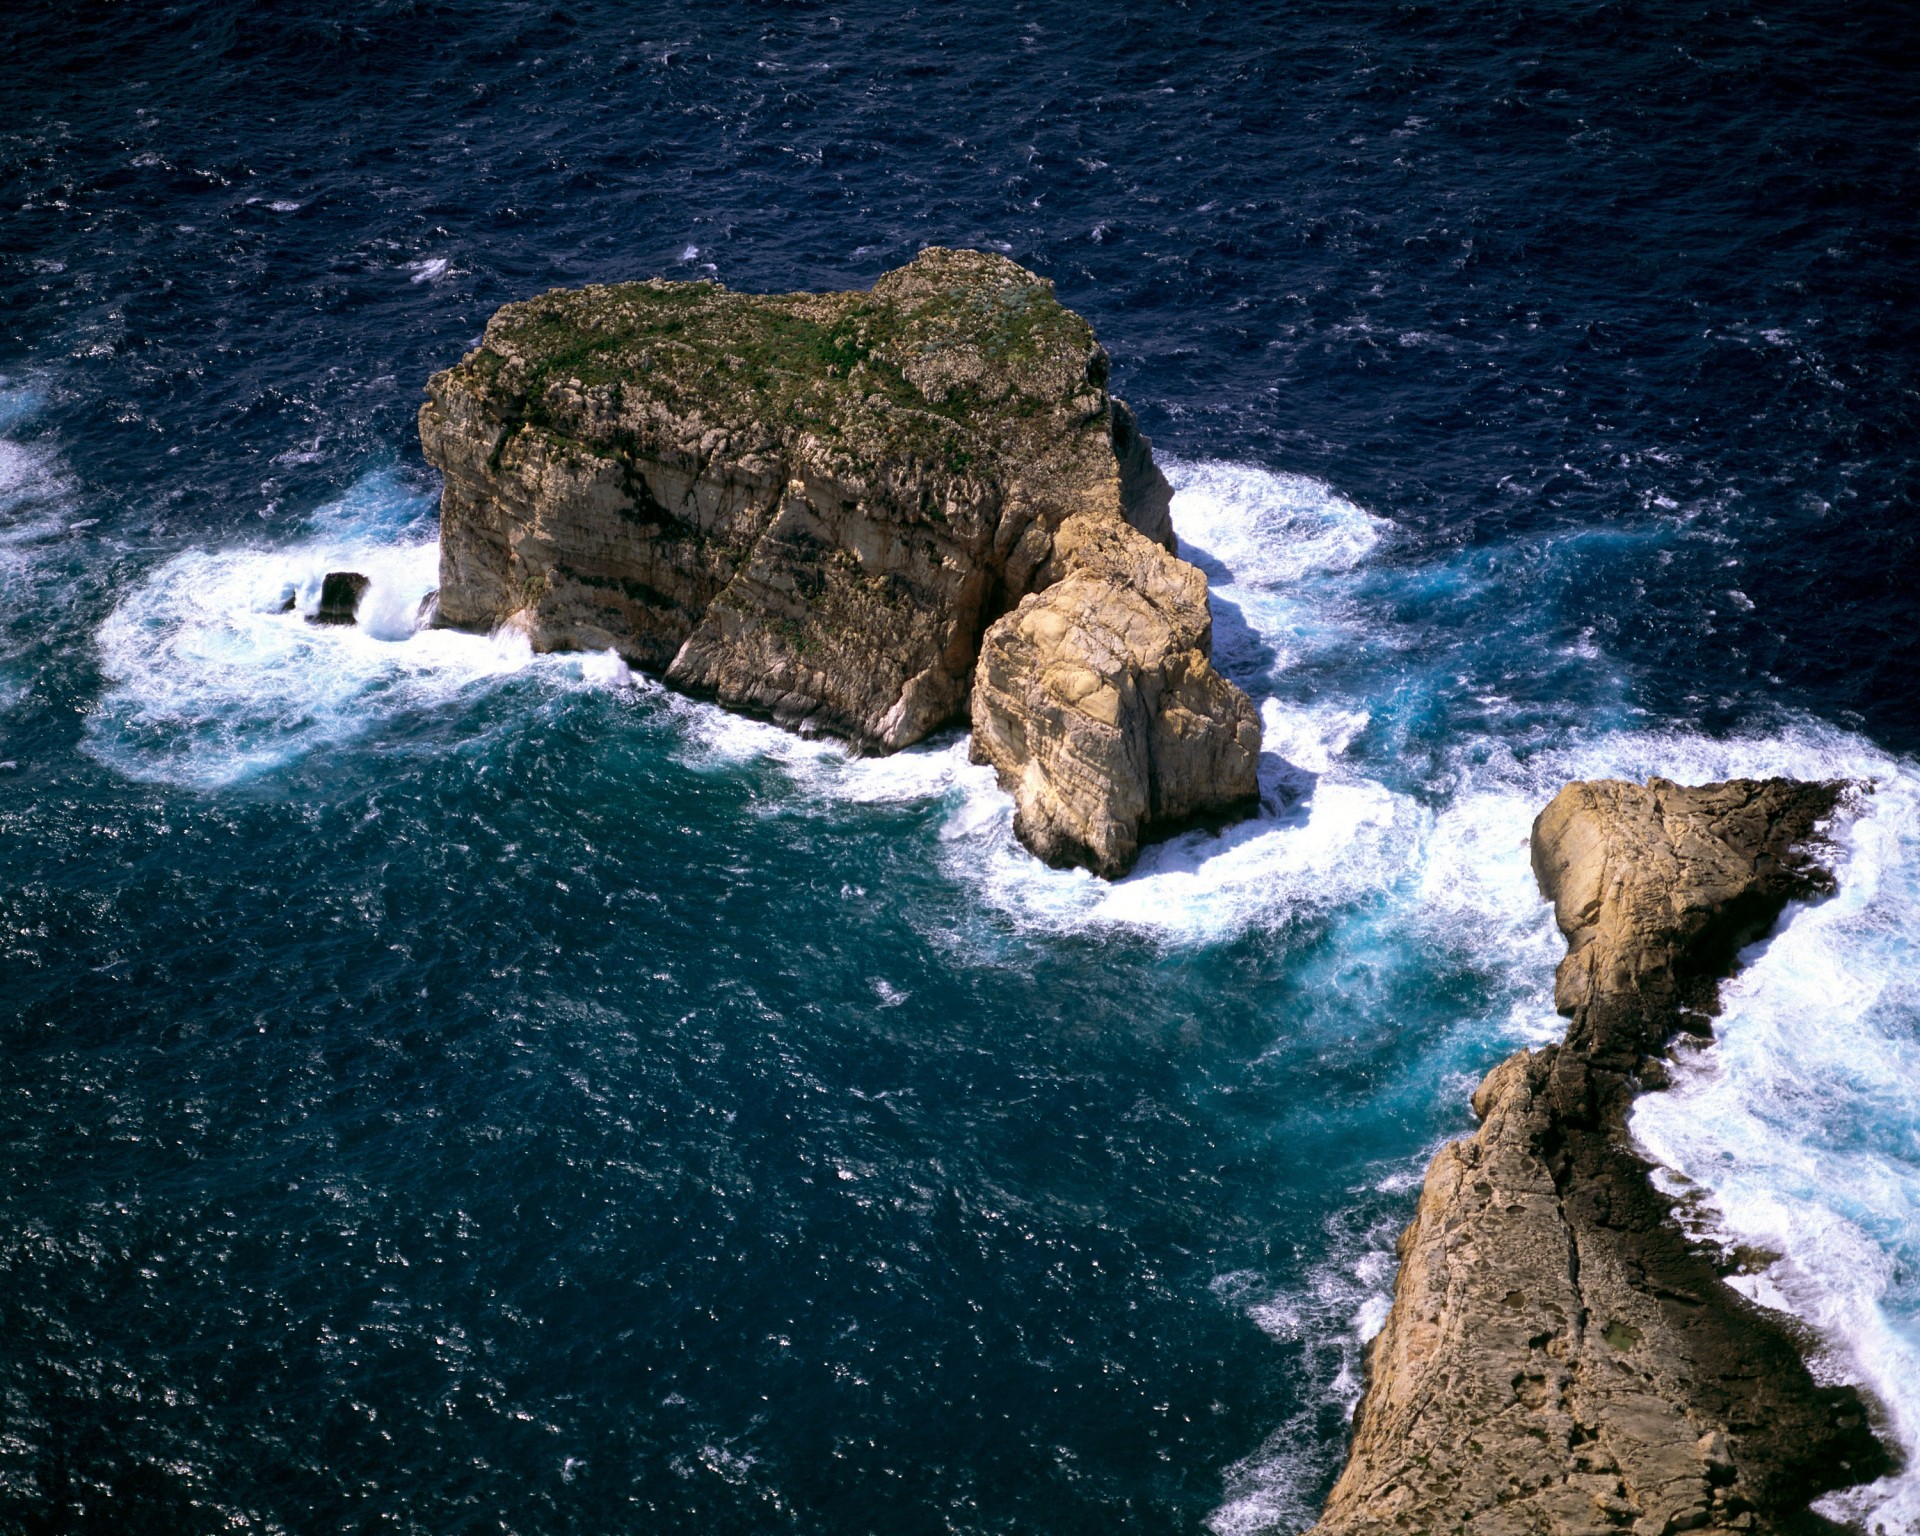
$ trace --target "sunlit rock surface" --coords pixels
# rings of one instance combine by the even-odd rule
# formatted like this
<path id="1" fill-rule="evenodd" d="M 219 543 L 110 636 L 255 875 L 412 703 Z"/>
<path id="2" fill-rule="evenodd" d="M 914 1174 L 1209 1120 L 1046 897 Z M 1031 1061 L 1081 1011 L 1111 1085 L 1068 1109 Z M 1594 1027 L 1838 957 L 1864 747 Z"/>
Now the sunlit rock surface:
<path id="1" fill-rule="evenodd" d="M 1205 576 L 1174 557 L 1168 488 L 1128 411 L 1107 393 L 1107 358 L 1087 324 L 1056 301 L 1050 284 L 999 256 L 931 248 L 865 292 L 735 295 L 714 284 L 652 282 L 554 292 L 500 309 L 476 352 L 431 380 L 419 423 L 427 457 L 443 473 L 439 622 L 461 628 L 521 630 L 537 650 L 605 649 L 687 691 L 873 752 L 906 747 L 966 712 L 983 636 L 1001 615 L 989 705 L 973 692 L 974 723 L 990 723 L 976 753 L 995 764 L 1018 803 L 1020 834 L 1046 858 L 1121 873 L 1148 825 L 1227 811 L 1251 799 L 1259 726 L 1246 697 L 1211 669 Z M 1046 608 L 1017 621 L 1008 610 L 1044 591 Z"/>
<path id="2" fill-rule="evenodd" d="M 1832 889 L 1804 846 L 1836 803 L 1839 786 L 1770 779 L 1686 788 L 1660 780 L 1570 784 L 1534 822 L 1533 868 L 1569 943 L 1555 995 L 1571 1022 L 1564 1045 L 1511 1056 L 1474 1093 L 1479 1132 L 1442 1149 L 1429 1168 L 1417 1215 L 1400 1242 L 1402 1264 L 1387 1325 L 1372 1345 L 1351 1455 L 1315 1532 L 1640 1533 L 1821 1529 L 1807 1506 L 1822 1493 L 1874 1478 L 1889 1468 L 1854 1390 L 1815 1385 L 1786 1326 L 1724 1284 L 1713 1258 L 1689 1246 L 1625 1136 L 1625 1113 L 1636 1091 L 1664 1080 L 1658 1056 L 1677 1029 L 1703 1024 L 1740 948 L 1768 932 L 1787 901 Z"/>

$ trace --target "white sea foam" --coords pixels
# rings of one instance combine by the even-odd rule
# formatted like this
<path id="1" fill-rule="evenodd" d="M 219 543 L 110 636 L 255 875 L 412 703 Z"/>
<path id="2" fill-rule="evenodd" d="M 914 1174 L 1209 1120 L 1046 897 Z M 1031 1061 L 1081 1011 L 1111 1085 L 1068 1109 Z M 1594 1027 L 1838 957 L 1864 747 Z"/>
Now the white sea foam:
<path id="1" fill-rule="evenodd" d="M 532 659 L 524 639 L 508 635 L 496 640 L 414 627 L 413 619 L 437 576 L 437 546 L 425 543 L 399 547 L 304 546 L 268 551 L 187 552 L 166 563 L 117 606 L 97 634 L 102 669 L 111 682 L 88 726 L 87 749 L 127 776 L 211 787 L 230 783 L 362 733 L 375 710 L 428 704 L 480 678 L 517 671 Z M 363 600 L 364 624 L 315 627 L 306 618 L 317 608 L 322 576 L 333 569 L 358 569 L 373 582 Z"/>
<path id="2" fill-rule="evenodd" d="M 860 757 L 833 739 L 802 736 L 776 725 L 732 713 L 706 702 L 663 693 L 659 707 L 677 728 L 676 756 L 685 766 L 704 771 L 724 771 L 751 763 L 770 763 L 786 771 L 797 795 L 819 803 L 873 804 L 935 799 L 963 792 L 984 792 L 992 783 L 991 771 L 968 764 L 965 740 L 946 735 L 886 757 Z"/>
<path id="3" fill-rule="evenodd" d="M 1342 755 L 1366 722 L 1365 711 L 1337 701 L 1310 709 L 1267 696 L 1261 700 L 1268 750 L 1262 761 L 1262 814 L 1217 834 L 1198 830 L 1146 848 L 1132 876 L 1116 883 L 1039 864 L 1013 839 L 1011 803 L 988 770 L 966 763 L 964 743 L 926 747 L 880 760 L 849 759 L 841 749 L 697 707 L 689 712 L 689 750 L 711 762 L 755 756 L 779 760 L 807 793 L 850 799 L 943 797 L 953 804 L 941 831 L 941 866 L 1011 921 L 1040 929 L 1131 928 L 1174 942 L 1199 943 L 1325 911 L 1386 888 L 1405 877 L 1422 842 L 1428 815 L 1410 800 L 1347 766 Z M 1256 697 L 1272 652 L 1298 648 L 1301 636 L 1334 623 L 1301 586 L 1313 573 L 1348 572 L 1381 540 L 1385 524 L 1317 482 L 1237 464 L 1169 464 L 1183 552 L 1208 566 L 1215 596 L 1217 657 Z"/>
<path id="4" fill-rule="evenodd" d="M 1181 550 L 1188 559 L 1202 552 L 1226 568 L 1231 586 L 1289 595 L 1301 580 L 1326 572 L 1351 570 L 1369 555 L 1391 529 L 1387 521 L 1369 513 L 1316 479 L 1234 463 L 1168 460 L 1164 466 L 1175 491 L 1172 512 Z"/>
<path id="5" fill-rule="evenodd" d="M 1245 686 L 1266 670 L 1298 662 L 1319 647 L 1336 644 L 1354 619 L 1323 579 L 1353 570 L 1376 548 L 1391 526 L 1314 479 L 1230 463 L 1191 463 L 1174 460 L 1164 466 L 1175 489 L 1172 512 L 1181 554 L 1208 572 L 1215 615 L 1215 662 Z"/>
<path id="6" fill-rule="evenodd" d="M 421 532 L 424 500 L 384 473 L 371 475 L 313 518 L 313 538 L 278 549 L 188 550 L 158 568 L 116 604 L 95 637 L 108 685 L 87 725 L 86 748 L 95 756 L 129 777 L 209 788 L 229 784 L 358 735 L 383 714 L 430 707 L 479 681 L 515 673 L 533 661 L 525 639 L 507 634 L 491 638 L 420 628 L 424 600 L 437 584 L 438 546 Z M 332 570 L 355 570 L 371 578 L 355 626 L 316 626 L 306 621 L 317 609 L 324 575 Z M 579 671 L 602 661 L 573 659 Z"/>
<path id="7" fill-rule="evenodd" d="M 23 656 L 45 632 L 48 609 L 65 601 L 66 588 L 49 592 L 43 568 L 58 541 L 94 522 L 76 518 L 78 488 L 60 455 L 51 445 L 0 437 L 0 712 L 17 704 L 30 688 L 28 669 L 21 665 Z M 0 379 L 0 432 L 10 432 L 26 424 L 42 406 L 41 392 L 30 384 L 13 384 Z M 32 614 L 31 639 L 21 637 L 19 620 Z"/>
<path id="8" fill-rule="evenodd" d="M 1092 927 L 1129 928 L 1176 942 L 1209 943 L 1256 926 L 1280 926 L 1297 917 L 1323 912 L 1388 887 L 1406 871 L 1424 834 L 1428 817 L 1414 803 L 1360 774 L 1324 772 L 1316 781 L 1283 758 L 1269 752 L 1262 761 L 1262 814 L 1215 833 L 1197 830 L 1148 847 L 1130 877 L 1110 883 L 1081 870 L 1054 870 L 1038 863 L 1012 837 L 1012 804 L 987 774 L 968 784 L 965 799 L 943 829 L 943 862 L 951 874 L 973 886 L 983 901 L 1022 923 L 1055 931 Z M 1323 761 L 1346 723 L 1336 711 L 1331 719 L 1298 718 L 1270 699 L 1262 711 L 1269 725 L 1308 743 Z"/>
<path id="9" fill-rule="evenodd" d="M 68 530 L 73 484 L 55 452 L 48 448 L 0 438 L 0 563 L 23 565 L 33 545 Z"/>
<path id="10" fill-rule="evenodd" d="M 50 445 L 0 437 L 0 570 L 28 563 L 32 546 L 67 530 L 77 487 L 56 450 Z M 41 392 L 31 384 L 14 384 L 0 378 L 0 433 L 12 432 L 29 422 L 43 404 Z"/>
<path id="11" fill-rule="evenodd" d="M 1714 1045 L 1685 1055 L 1672 1091 L 1641 1098 L 1631 1119 L 1634 1133 L 1652 1157 L 1689 1180 L 1695 1215 L 1709 1235 L 1781 1256 L 1767 1270 L 1736 1283 L 1763 1304 L 1786 1309 L 1813 1325 L 1827 1345 L 1820 1374 L 1864 1384 L 1886 1412 L 1886 1427 L 1908 1455 L 1908 1472 L 1823 1502 L 1825 1513 L 1872 1530 L 1920 1530 L 1920 1137 L 1920 773 L 1913 765 L 1870 760 L 1848 765 L 1873 772 L 1879 787 L 1837 830 L 1839 892 L 1833 899 L 1795 910 L 1770 942 L 1749 953 L 1745 971 L 1726 986 Z"/>
<path id="12" fill-rule="evenodd" d="M 1419 1179 L 1413 1164 L 1385 1169 L 1371 1186 L 1352 1190 L 1353 1203 L 1327 1220 L 1323 1232 L 1323 1254 L 1297 1288 L 1269 1291 L 1258 1274 L 1246 1270 L 1217 1277 L 1211 1288 L 1224 1303 L 1241 1309 L 1252 1323 L 1277 1341 L 1301 1346 L 1300 1373 L 1350 1414 L 1360 1398 L 1365 1347 L 1384 1325 L 1390 1306 L 1399 1218 L 1379 1212 L 1378 1192 Z M 1310 1400 L 1268 1434 L 1258 1450 L 1225 1470 L 1226 1497 L 1206 1522 L 1216 1536 L 1252 1536 L 1276 1530 L 1304 1529 L 1318 1516 L 1313 1500 L 1325 1469 L 1326 1449 L 1319 1424 L 1321 1401 Z"/>

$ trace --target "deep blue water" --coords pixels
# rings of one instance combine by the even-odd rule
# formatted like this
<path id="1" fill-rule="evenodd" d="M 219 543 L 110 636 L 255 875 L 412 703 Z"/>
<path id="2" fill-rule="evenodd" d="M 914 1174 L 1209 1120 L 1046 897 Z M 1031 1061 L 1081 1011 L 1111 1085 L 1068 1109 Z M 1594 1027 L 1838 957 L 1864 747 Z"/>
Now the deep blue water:
<path id="1" fill-rule="evenodd" d="M 1731 996 L 1718 1045 L 1636 1123 L 1651 1151 L 1696 1182 L 1703 1228 L 1784 1253 L 1761 1287 L 1821 1330 L 1820 1370 L 1866 1383 L 1902 1445 L 1920 1444 L 1920 627 L 1920 33 L 1896 5 L 747 5 L 397 4 L 14 5 L 0 30 L 0 1146 L 0 1530 L 28 1532 L 1297 1531 L 1329 1487 L 1425 1156 L 1467 1125 L 1465 1086 L 1515 1043 L 1549 1038 L 1555 937 L 1526 872 L 1526 825 L 1561 781 L 1593 774 L 1847 773 L 1879 784 L 1837 830 L 1842 896 L 1794 919 Z M 412 430 L 423 378 L 468 348 L 497 304 L 552 286 L 664 273 L 762 290 L 863 284 L 928 243 L 992 246 L 1044 274 L 1095 324 L 1179 488 L 1175 525 L 1214 581 L 1218 654 L 1267 717 L 1266 810 L 1231 835 L 1166 844 L 1118 887 L 1037 868 L 1012 842 L 1006 804 L 956 740 L 868 763 L 663 695 L 603 659 L 545 658 L 403 622 L 433 574 L 434 490 Z M 377 576 L 366 632 L 315 632 L 266 610 L 342 558 Z M 1896 1531 L 1920 1519 L 1910 1479 L 1835 1508 Z"/>

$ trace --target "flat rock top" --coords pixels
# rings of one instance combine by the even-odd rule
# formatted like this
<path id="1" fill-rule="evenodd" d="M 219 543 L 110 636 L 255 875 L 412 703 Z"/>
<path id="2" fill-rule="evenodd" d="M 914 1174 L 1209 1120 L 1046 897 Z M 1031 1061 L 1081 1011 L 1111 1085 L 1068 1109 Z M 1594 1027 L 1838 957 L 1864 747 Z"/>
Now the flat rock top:
<path id="1" fill-rule="evenodd" d="M 552 292 L 501 308 L 489 323 L 482 345 L 451 372 L 501 419 L 527 421 L 591 443 L 646 433 L 650 416 L 700 422 L 734 440 L 788 441 L 801 432 L 851 463 L 908 456 L 955 473 L 988 471 L 1001 455 L 1018 456 L 1026 439 L 1059 430 L 1059 413 L 1103 414 L 1108 360 L 1087 323 L 1058 302 L 1050 285 L 1002 256 L 931 247 L 866 291 L 764 295 L 733 293 L 715 283 L 640 282 Z"/>
<path id="2" fill-rule="evenodd" d="M 1534 870 L 1570 948 L 1556 976 L 1556 1007 L 1577 1019 L 1568 1045 L 1590 1051 L 1660 1049 L 1674 1010 L 1713 1011 L 1714 984 L 1733 969 L 1737 950 L 1769 929 L 1786 901 L 1832 890 L 1832 880 L 1804 846 L 1836 804 L 1842 786 L 1780 779 L 1740 780 L 1689 788 L 1656 777 L 1643 784 L 1609 780 L 1572 783 L 1536 818 L 1531 844 Z M 1608 1039 L 1624 1029 L 1636 1038 Z"/>

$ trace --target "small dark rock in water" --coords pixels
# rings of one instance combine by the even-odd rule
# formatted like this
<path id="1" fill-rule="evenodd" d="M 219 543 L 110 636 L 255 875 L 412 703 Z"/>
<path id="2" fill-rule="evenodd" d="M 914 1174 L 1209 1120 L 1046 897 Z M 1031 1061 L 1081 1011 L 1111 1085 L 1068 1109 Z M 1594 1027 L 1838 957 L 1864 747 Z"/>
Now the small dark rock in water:
<path id="1" fill-rule="evenodd" d="M 357 572 L 329 572 L 324 579 L 319 607 L 308 622 L 325 625 L 350 625 L 355 622 L 358 605 L 370 584 L 370 579 Z"/>
<path id="2" fill-rule="evenodd" d="M 297 605 L 297 587 L 291 583 L 286 583 L 283 588 L 276 612 L 284 614 L 294 611 Z"/>
<path id="3" fill-rule="evenodd" d="M 416 609 L 415 620 L 415 629 L 421 629 L 435 627 L 439 614 L 439 589 L 435 588 L 424 595 Z"/>

